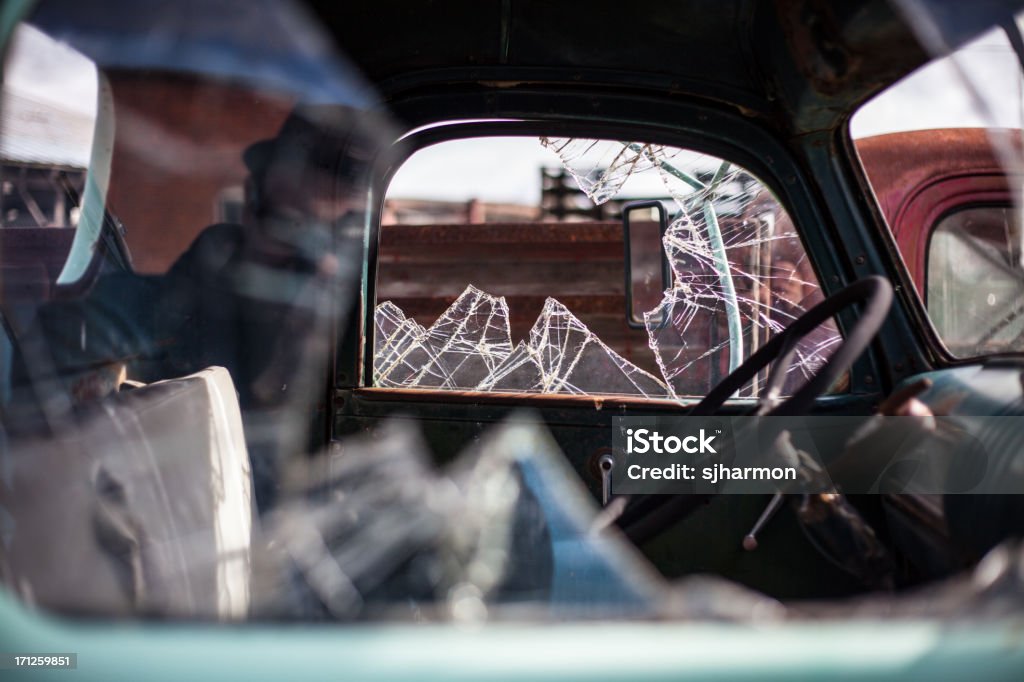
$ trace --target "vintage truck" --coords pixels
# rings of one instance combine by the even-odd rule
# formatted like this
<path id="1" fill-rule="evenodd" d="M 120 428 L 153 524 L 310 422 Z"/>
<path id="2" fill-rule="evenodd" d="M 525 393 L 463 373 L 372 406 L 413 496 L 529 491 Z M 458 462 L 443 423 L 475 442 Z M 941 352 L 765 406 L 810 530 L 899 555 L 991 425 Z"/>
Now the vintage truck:
<path id="1" fill-rule="evenodd" d="M 0 308 L 4 322 L 0 459 L 0 650 L 24 655 L 0 666 L 63 665 L 71 653 L 85 677 L 201 677 L 517 678 L 1018 678 L 1022 670 L 1021 447 L 1019 137 L 1004 120 L 852 138 L 850 119 L 915 69 L 1001 35 L 1016 60 L 1018 3 L 850 2 L 563 4 L 514 0 L 500 3 L 152 2 L 42 0 L 4 4 L 0 34 L 8 46 L 5 81 L 38 111 L 0 123 L 3 162 L 43 170 L 55 160 L 53 130 L 18 123 L 58 119 L 84 82 L 91 82 L 89 160 L 81 190 L 51 174 L 75 225 L 0 229 Z M 966 486 L 963 459 L 927 459 L 940 484 L 922 489 L 837 487 L 802 493 L 615 495 L 613 432 L 621 419 L 738 418 L 753 412 L 839 425 L 911 418 L 914 437 L 970 431 L 999 490 Z M 511 210 L 491 221 L 480 205 L 467 206 L 467 221 L 412 219 L 393 203 L 400 176 L 499 184 L 520 154 L 558 169 L 580 210 Z M 938 93 L 993 114 L 984 83 L 966 67 Z M 876 450 L 853 438 L 838 451 L 869 460 Z"/>

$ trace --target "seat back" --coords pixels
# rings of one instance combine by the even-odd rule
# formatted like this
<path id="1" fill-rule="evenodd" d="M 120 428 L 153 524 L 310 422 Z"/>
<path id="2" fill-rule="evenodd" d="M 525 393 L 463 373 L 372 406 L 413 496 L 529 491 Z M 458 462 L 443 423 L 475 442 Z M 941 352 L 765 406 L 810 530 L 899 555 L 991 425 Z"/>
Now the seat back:
<path id="1" fill-rule="evenodd" d="M 4 533 L 9 585 L 29 600 L 59 610 L 104 613 L 140 613 L 222 619 L 245 617 L 249 606 L 249 567 L 253 521 L 252 482 L 237 396 L 228 371 L 215 366 L 192 375 L 119 392 L 95 405 L 70 428 L 62 429 L 57 436 L 9 445 L 6 455 L 9 485 L 0 503 L 9 515 Z"/>

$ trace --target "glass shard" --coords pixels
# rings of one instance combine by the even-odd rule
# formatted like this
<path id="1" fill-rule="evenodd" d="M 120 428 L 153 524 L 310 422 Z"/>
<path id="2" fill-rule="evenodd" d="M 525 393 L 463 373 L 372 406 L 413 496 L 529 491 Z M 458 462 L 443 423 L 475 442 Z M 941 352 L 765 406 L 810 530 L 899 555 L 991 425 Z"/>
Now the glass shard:
<path id="1" fill-rule="evenodd" d="M 443 375 L 445 388 L 460 389 L 473 389 L 486 380 L 493 371 L 512 351 L 508 308 L 504 298 L 489 295 L 470 285 L 448 309 L 426 332 L 425 340 L 437 359 L 436 364 L 443 370 L 439 373 L 430 367 L 421 370 L 417 384 L 421 385 L 435 375 Z"/>
<path id="2" fill-rule="evenodd" d="M 647 397 L 666 397 L 667 390 L 663 383 L 618 355 L 594 334 L 562 304 L 554 299 L 548 298 L 541 314 L 531 331 L 526 351 L 538 368 L 541 380 L 540 387 L 542 393 L 608 394 L 639 395 Z"/>
<path id="3" fill-rule="evenodd" d="M 436 387 L 451 390 L 514 391 L 543 393 L 612 394 L 666 397 L 669 391 L 661 381 L 623 358 L 605 344 L 562 304 L 548 297 L 541 314 L 531 330 L 528 342 L 520 341 L 513 349 L 509 329 L 509 312 L 504 298 L 489 295 L 470 285 L 449 309 L 428 329 L 411 320 L 392 302 L 381 303 L 376 310 L 375 368 L 377 385 L 395 387 Z"/>
<path id="4" fill-rule="evenodd" d="M 747 221 L 722 230 L 728 275 L 735 288 L 727 293 L 720 272 L 723 264 L 702 234 L 702 224 L 682 217 L 670 226 L 663 241 L 674 273 L 674 286 L 666 291 L 659 307 L 644 315 L 650 343 L 663 377 L 673 396 L 703 395 L 731 369 L 726 360 L 732 339 L 728 326 L 730 313 L 738 316 L 742 331 L 741 340 L 746 347 L 742 360 L 823 298 L 804 255 L 795 251 L 799 244 L 791 231 L 765 236 L 762 221 Z M 841 339 L 836 327 L 831 323 L 821 326 L 799 342 L 784 384 L 784 393 L 792 394 L 826 361 Z M 761 376 L 740 391 L 740 395 L 756 396 Z M 706 366 L 696 372 L 698 362 Z"/>
<path id="5" fill-rule="evenodd" d="M 653 149 L 661 147 L 655 145 L 629 146 L 607 141 L 541 137 L 541 144 L 558 154 L 564 167 L 576 181 L 582 191 L 596 204 L 601 204 L 616 196 L 629 177 L 636 172 L 653 168 Z"/>
<path id="6" fill-rule="evenodd" d="M 376 376 L 374 385 L 396 387 L 433 387 L 472 390 L 485 381 L 491 373 L 512 351 L 507 305 L 503 298 L 490 296 L 470 285 L 428 330 L 406 316 L 391 302 L 380 303 L 375 314 L 376 330 L 374 364 Z"/>
<path id="7" fill-rule="evenodd" d="M 672 286 L 643 305 L 661 302 L 643 317 L 641 329 L 617 315 L 622 286 L 611 284 L 623 268 L 614 234 L 603 234 L 604 245 L 582 239 L 595 228 L 563 219 L 557 226 L 560 233 L 586 243 L 564 248 L 577 260 L 593 259 L 592 281 L 536 287 L 533 276 L 548 276 L 549 262 L 568 256 L 530 253 L 532 235 L 517 239 L 522 268 L 495 286 L 512 301 L 541 293 L 549 298 L 531 332 L 517 344 L 510 336 L 512 325 L 506 300 L 489 295 L 471 285 L 429 329 L 423 313 L 432 307 L 423 301 L 442 297 L 426 286 L 418 298 L 405 293 L 412 300 L 409 320 L 393 302 L 378 307 L 375 358 L 376 386 L 541 393 L 610 394 L 679 398 L 704 395 L 755 351 L 822 298 L 815 277 L 789 217 L 765 186 L 742 168 L 708 155 L 668 146 L 624 141 L 544 137 L 539 142 L 557 155 L 562 166 L 559 177 L 571 176 L 585 196 L 572 192 L 574 200 L 602 205 L 601 229 L 633 196 L 661 202 L 671 216 L 662 243 L 672 274 Z M 783 384 L 782 393 L 792 393 L 823 364 L 841 337 L 829 323 L 800 342 Z M 467 240 L 499 254 L 502 235 L 465 232 Z M 757 396 L 770 369 L 739 390 L 741 398 Z M 465 269 L 481 287 L 490 278 L 475 265 Z M 426 268 L 420 255 L 409 253 L 409 268 Z M 524 334 L 530 318 L 514 320 Z"/>
<path id="8" fill-rule="evenodd" d="M 255 554 L 253 614 L 260 618 L 347 621 L 388 617 L 482 620 L 508 606 L 541 618 L 591 618 L 646 617 L 664 610 L 670 587 L 630 544 L 614 532 L 594 532 L 596 506 L 551 435 L 530 415 L 520 414 L 489 430 L 442 471 L 430 465 L 429 447 L 408 420 L 384 421 L 373 434 L 351 437 L 299 479 L 304 481 L 286 502 L 264 519 L 262 537 Z"/>
<path id="9" fill-rule="evenodd" d="M 407 319 L 401 309 L 390 302 L 384 302 L 378 306 L 375 312 L 374 384 L 378 386 L 398 387 L 404 385 L 424 366 L 431 364 L 432 360 L 424 344 L 425 329 L 413 320 Z"/>
<path id="10" fill-rule="evenodd" d="M 541 144 L 555 151 L 582 191 L 597 204 L 617 199 L 632 176 L 656 174 L 665 190 L 665 203 L 675 205 L 675 214 L 662 242 L 673 273 L 673 286 L 666 291 L 658 307 L 644 315 L 650 348 L 672 397 L 702 396 L 758 348 L 822 298 L 815 277 L 787 214 L 761 183 L 743 169 L 715 158 L 661 145 L 567 138 L 541 138 Z M 799 343 L 782 392 L 792 393 L 825 362 L 841 338 L 833 323 L 821 327 Z M 760 376 L 741 390 L 740 395 L 755 396 L 765 377 Z"/>

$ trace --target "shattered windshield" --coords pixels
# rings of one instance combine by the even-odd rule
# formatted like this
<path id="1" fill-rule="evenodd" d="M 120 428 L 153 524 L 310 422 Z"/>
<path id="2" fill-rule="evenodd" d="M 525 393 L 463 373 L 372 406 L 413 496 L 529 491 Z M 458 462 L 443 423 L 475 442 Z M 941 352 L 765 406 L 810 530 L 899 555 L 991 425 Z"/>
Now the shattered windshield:
<path id="1" fill-rule="evenodd" d="M 381 387 L 592 395 L 603 394 L 669 399 L 703 395 L 767 341 L 822 298 L 818 282 L 790 218 L 765 185 L 739 165 L 671 146 L 618 141 L 544 137 L 480 139 L 443 143 L 415 154 L 398 173 L 387 195 L 381 237 L 373 345 L 373 385 Z M 639 199 L 659 201 L 667 212 L 667 226 L 655 247 L 672 278 L 654 308 L 635 312 L 641 323 L 635 326 L 624 312 L 623 207 Z M 826 360 L 841 338 L 834 324 L 824 325 L 799 343 L 784 389 L 791 393 Z M 481 172 L 499 148 L 507 164 Z M 762 375 L 741 390 L 739 396 L 757 396 Z M 453 194 L 437 177 L 459 184 L 463 194 Z"/>

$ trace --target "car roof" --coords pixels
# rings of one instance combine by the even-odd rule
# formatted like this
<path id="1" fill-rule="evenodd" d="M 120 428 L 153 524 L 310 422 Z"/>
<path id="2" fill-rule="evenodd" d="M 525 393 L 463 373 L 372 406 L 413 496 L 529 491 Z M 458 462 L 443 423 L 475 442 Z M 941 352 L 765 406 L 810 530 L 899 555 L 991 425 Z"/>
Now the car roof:
<path id="1" fill-rule="evenodd" d="M 928 59 L 904 23 L 886 0 L 851 1 L 783 0 L 772 3 L 738 0 L 656 2 L 652 0 L 591 0 L 585 3 L 542 0 L 457 0 L 411 3 L 400 0 L 337 3 L 332 0 L 311 0 L 310 4 L 348 54 L 388 98 L 396 98 L 413 89 L 462 86 L 513 87 L 518 84 L 556 83 L 562 87 L 616 86 L 709 99 L 762 119 L 767 125 L 796 133 L 838 126 L 856 104 Z"/>
<path id="2" fill-rule="evenodd" d="M 388 102 L 419 92 L 549 86 L 567 90 L 604 88 L 673 97 L 698 98 L 735 110 L 784 136 L 838 128 L 861 102 L 928 60 L 914 33 L 888 0 L 589 0 L 585 3 L 547 0 L 349 0 L 298 0 Z M 188 17 L 204 12 L 208 26 L 191 37 L 196 40 L 225 39 L 224 26 L 241 26 L 236 60 L 280 58 L 288 78 L 324 79 L 320 65 L 301 61 L 310 55 L 291 55 L 287 29 L 268 36 L 265 25 L 279 21 L 281 2 L 208 4 L 198 0 L 183 0 L 142 11 L 133 0 L 107 0 L 110 10 L 101 18 L 74 0 L 49 0 L 32 15 L 41 28 L 92 57 L 102 68 L 163 66 L 145 62 L 169 45 L 143 39 L 162 24 L 179 31 Z M 982 0 L 970 3 L 928 0 L 941 7 L 945 42 L 953 48 L 1010 15 L 1022 0 Z M 256 35 L 246 34 L 245 26 L 258 28 Z M 134 35 L 144 40 L 125 41 L 125 35 Z"/>

